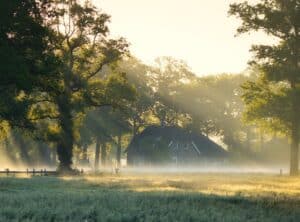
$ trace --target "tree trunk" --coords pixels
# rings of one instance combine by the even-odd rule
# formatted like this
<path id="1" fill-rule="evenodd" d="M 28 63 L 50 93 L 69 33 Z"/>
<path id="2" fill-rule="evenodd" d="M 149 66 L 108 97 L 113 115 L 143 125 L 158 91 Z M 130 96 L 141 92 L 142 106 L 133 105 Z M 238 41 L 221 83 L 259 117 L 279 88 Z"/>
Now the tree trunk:
<path id="1" fill-rule="evenodd" d="M 298 99 L 299 99 L 295 83 L 295 81 L 291 81 L 291 88 L 293 89 L 292 102 L 292 118 L 291 137 L 291 141 L 290 160 L 290 175 L 293 176 L 298 175 L 299 171 L 299 122 L 298 118 L 299 110 Z"/>
<path id="2" fill-rule="evenodd" d="M 259 133 L 260 135 L 260 151 L 261 153 L 264 149 L 264 142 L 265 144 L 264 137 L 264 132 L 261 128 Z"/>
<path id="3" fill-rule="evenodd" d="M 51 150 L 52 155 L 51 153 L 51 157 L 52 161 L 51 161 L 54 166 L 56 166 L 57 162 L 57 152 L 53 147 Z"/>
<path id="4" fill-rule="evenodd" d="M 24 136 L 20 134 L 22 133 L 16 132 L 12 134 L 14 135 L 13 136 L 15 141 L 18 145 L 19 146 L 20 156 L 21 160 L 24 164 L 29 165 L 31 161 L 30 162 L 30 158 L 28 152 L 28 147 L 26 142 L 23 137 Z"/>
<path id="5" fill-rule="evenodd" d="M 122 134 L 118 135 L 117 149 L 116 158 L 118 167 L 122 166 L 121 165 L 121 147 L 122 149 L 121 145 L 122 135 L 120 135 Z"/>
<path id="6" fill-rule="evenodd" d="M 14 151 L 15 150 L 11 149 L 12 145 L 10 141 L 10 138 L 5 138 L 4 142 L 5 154 L 9 159 L 10 160 L 13 162 L 17 162 L 16 156 Z"/>
<path id="7" fill-rule="evenodd" d="M 96 141 L 95 152 L 95 163 L 94 167 L 96 171 L 99 169 L 99 163 L 100 149 L 100 141 L 97 137 Z"/>
<path id="8" fill-rule="evenodd" d="M 67 91 L 66 93 L 59 96 L 58 99 L 59 118 L 58 121 L 61 131 L 59 141 L 57 145 L 57 151 L 59 162 L 58 170 L 61 171 L 65 172 L 72 171 L 71 165 L 72 167 L 73 147 L 74 140 L 73 131 L 73 120 L 71 112 L 71 105 L 69 100 L 70 96 L 69 97 Z"/>
<path id="9" fill-rule="evenodd" d="M 41 142 L 38 142 L 37 145 L 39 150 L 39 154 L 42 161 L 43 166 L 44 165 L 49 165 L 47 166 L 51 165 L 51 151 L 47 145 Z"/>
<path id="10" fill-rule="evenodd" d="M 107 156 L 106 148 L 106 144 L 104 144 L 106 143 L 102 144 L 101 149 L 101 163 L 102 167 L 105 167 L 106 163 L 106 154 Z"/>
<path id="11" fill-rule="evenodd" d="M 251 128 L 250 130 L 247 126 L 246 131 L 246 140 L 245 144 L 246 146 L 245 147 L 247 151 L 250 151 L 251 149 L 251 135 L 252 137 L 251 132 Z"/>
<path id="12" fill-rule="evenodd" d="M 84 143 L 82 150 L 82 159 L 83 161 L 87 161 L 88 160 L 87 153 L 88 146 L 85 144 Z"/>
<path id="13" fill-rule="evenodd" d="M 136 119 L 134 117 L 133 122 L 133 128 L 132 129 L 133 133 L 133 137 L 135 137 L 138 133 L 138 128 L 140 127 L 138 127 Z"/>
<path id="14" fill-rule="evenodd" d="M 299 171 L 299 140 L 298 131 L 298 127 L 294 128 L 296 129 L 293 129 L 291 141 L 290 159 L 290 175 L 293 176 L 298 175 Z M 296 124 L 295 122 L 294 124 Z"/>

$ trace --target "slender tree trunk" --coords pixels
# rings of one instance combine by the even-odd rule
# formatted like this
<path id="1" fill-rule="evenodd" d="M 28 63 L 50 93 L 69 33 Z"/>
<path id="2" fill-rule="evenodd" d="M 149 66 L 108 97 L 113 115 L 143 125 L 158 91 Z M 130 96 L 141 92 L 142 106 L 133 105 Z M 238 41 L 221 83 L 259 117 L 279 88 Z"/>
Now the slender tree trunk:
<path id="1" fill-rule="evenodd" d="M 259 133 L 260 135 L 260 151 L 261 153 L 264 149 L 264 133 L 262 129 L 261 128 Z"/>
<path id="2" fill-rule="evenodd" d="M 100 150 L 100 141 L 97 137 L 96 141 L 95 152 L 95 163 L 94 167 L 96 171 L 99 169 L 99 164 Z"/>
<path id="3" fill-rule="evenodd" d="M 6 155 L 9 159 L 10 160 L 14 162 L 17 162 L 16 156 L 14 150 L 10 148 L 12 148 L 12 145 L 9 138 L 5 138 L 4 142 L 4 146 L 5 150 L 4 150 Z"/>
<path id="4" fill-rule="evenodd" d="M 87 151 L 88 147 L 85 143 L 85 145 L 83 145 L 82 152 L 82 158 L 85 162 L 86 161 L 88 160 L 87 155 Z"/>
<path id="5" fill-rule="evenodd" d="M 42 164 L 51 165 L 51 151 L 47 145 L 41 142 L 38 142 L 37 144 L 39 151 L 40 157 L 42 161 Z"/>
<path id="6" fill-rule="evenodd" d="M 293 124 L 292 129 L 291 136 L 291 140 L 290 159 L 290 175 L 293 176 L 298 175 L 299 171 L 299 133 L 299 125 L 296 119 L 292 124 Z"/>
<path id="7" fill-rule="evenodd" d="M 298 147 L 299 141 L 299 137 L 298 139 L 296 135 L 292 136 L 291 146 L 290 157 L 290 175 L 293 176 L 298 175 L 299 171 L 299 145 Z"/>
<path id="8" fill-rule="evenodd" d="M 251 131 L 247 126 L 246 131 L 246 150 L 249 151 L 251 150 Z"/>
<path id="9" fill-rule="evenodd" d="M 132 131 L 133 133 L 133 137 L 135 137 L 138 133 L 138 127 L 136 119 L 134 117 L 133 122 L 133 127 Z"/>
<path id="10" fill-rule="evenodd" d="M 299 135 L 300 125 L 299 116 L 298 116 L 300 111 L 299 96 L 299 92 L 297 89 L 296 84 L 297 80 L 295 76 L 290 80 L 291 87 L 293 91 L 292 98 L 292 120 L 291 141 L 290 162 L 290 175 L 294 176 L 299 174 Z M 299 70 L 299 56 L 298 54 L 299 52 L 297 47 L 293 47 L 294 51 L 293 53 L 294 55 L 294 62 L 293 60 L 295 70 Z M 295 33 L 296 39 L 300 40 L 299 39 L 298 32 L 298 27 L 294 26 Z"/>
<path id="11" fill-rule="evenodd" d="M 292 118 L 291 137 L 291 141 L 290 160 L 290 175 L 293 176 L 298 175 L 299 171 L 299 123 L 298 117 L 299 113 L 298 104 L 298 98 L 295 82 L 292 81 L 291 83 L 291 87 L 293 90 L 294 91 L 292 101 Z"/>
<path id="12" fill-rule="evenodd" d="M 122 136 L 120 133 L 118 136 L 117 149 L 116 158 L 118 166 L 119 168 L 121 165 L 121 147 L 122 149 L 121 144 Z"/>
<path id="13" fill-rule="evenodd" d="M 53 147 L 51 151 L 52 155 L 51 154 L 52 163 L 55 167 L 57 163 L 57 152 Z"/>
<path id="14" fill-rule="evenodd" d="M 105 167 L 106 165 L 106 158 L 107 154 L 106 149 L 106 145 L 104 142 L 101 147 L 101 163 L 102 167 Z"/>
<path id="15" fill-rule="evenodd" d="M 15 132 L 14 134 L 13 132 L 13 136 L 15 141 L 19 146 L 20 156 L 21 160 L 24 164 L 29 165 L 30 161 L 30 158 L 28 152 L 28 146 L 27 146 L 25 141 L 23 137 L 19 132 Z"/>

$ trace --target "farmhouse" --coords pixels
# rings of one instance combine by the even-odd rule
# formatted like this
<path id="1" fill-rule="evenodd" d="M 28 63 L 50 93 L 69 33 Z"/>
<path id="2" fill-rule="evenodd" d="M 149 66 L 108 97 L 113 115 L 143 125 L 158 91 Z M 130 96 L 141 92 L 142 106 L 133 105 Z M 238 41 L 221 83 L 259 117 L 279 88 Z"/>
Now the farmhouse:
<path id="1" fill-rule="evenodd" d="M 207 137 L 203 135 L 187 131 L 186 129 L 172 126 L 150 126 L 134 137 L 128 147 L 127 152 L 127 164 L 132 166 L 145 165 L 150 165 L 171 164 L 182 165 L 201 164 L 210 162 L 223 161 L 227 158 L 228 152 Z"/>

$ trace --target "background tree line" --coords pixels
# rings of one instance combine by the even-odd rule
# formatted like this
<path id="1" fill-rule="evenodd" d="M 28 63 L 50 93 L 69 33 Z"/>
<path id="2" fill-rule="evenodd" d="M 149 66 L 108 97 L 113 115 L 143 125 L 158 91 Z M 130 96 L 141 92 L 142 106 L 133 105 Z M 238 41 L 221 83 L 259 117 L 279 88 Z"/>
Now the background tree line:
<path id="1" fill-rule="evenodd" d="M 88 2 L 55 0 L 13 0 L 0 2 L 0 70 L 1 76 L 0 83 L 1 103 L 0 112 L 2 143 L 2 152 L 13 161 L 39 165 L 45 164 L 56 165 L 57 159 L 60 172 L 71 172 L 73 163 L 92 164 L 97 170 L 100 162 L 104 167 L 106 162 L 114 159 L 119 166 L 122 157 L 126 156 L 126 148 L 132 138 L 150 125 L 177 126 L 214 138 L 230 152 L 233 160 L 247 160 L 265 162 L 269 160 L 276 162 L 286 154 L 285 149 L 290 138 L 291 144 L 291 174 L 298 174 L 299 119 L 299 1 L 263 1 L 255 6 L 244 3 L 231 5 L 229 14 L 239 16 L 243 22 L 237 33 L 261 29 L 279 38 L 279 44 L 275 46 L 253 46 L 255 58 L 250 69 L 241 74 L 221 74 L 213 76 L 197 77 L 184 62 L 170 57 L 158 58 L 153 66 L 144 64 L 129 53 L 126 39 L 110 39 L 108 25 L 110 17 Z"/>

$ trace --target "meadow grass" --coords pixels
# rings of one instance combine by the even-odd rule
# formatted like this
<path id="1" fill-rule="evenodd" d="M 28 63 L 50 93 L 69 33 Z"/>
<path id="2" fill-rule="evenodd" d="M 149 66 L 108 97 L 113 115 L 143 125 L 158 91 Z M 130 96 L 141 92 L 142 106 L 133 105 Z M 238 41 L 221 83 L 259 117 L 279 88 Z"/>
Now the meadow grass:
<path id="1" fill-rule="evenodd" d="M 23 177 L 0 177 L 0 221 L 107 221 L 245 221 L 300 221 L 300 178 L 260 174 L 212 174 L 206 173 L 190 174 L 177 174 L 173 173 L 159 174 L 141 174 L 99 175 L 92 175 L 77 177 L 43 177 L 37 176 L 29 178 Z"/>

